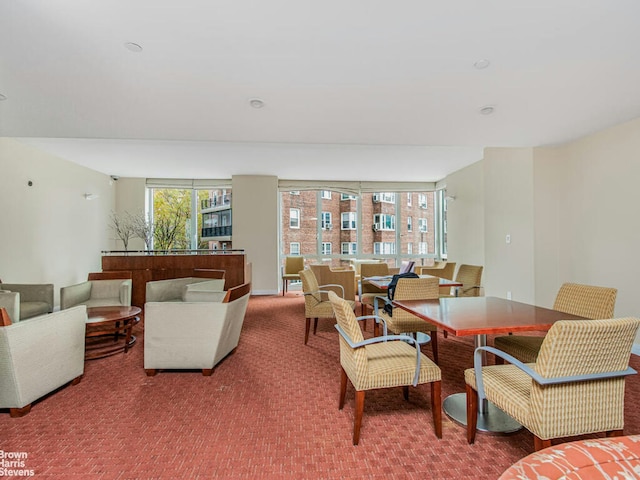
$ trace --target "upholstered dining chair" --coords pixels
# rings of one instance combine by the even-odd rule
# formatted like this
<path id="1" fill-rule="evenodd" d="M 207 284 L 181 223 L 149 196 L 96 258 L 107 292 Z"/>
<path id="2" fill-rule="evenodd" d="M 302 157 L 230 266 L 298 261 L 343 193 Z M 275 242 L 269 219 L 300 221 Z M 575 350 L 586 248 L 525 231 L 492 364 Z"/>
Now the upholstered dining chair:
<path id="1" fill-rule="evenodd" d="M 457 294 L 454 296 L 465 297 L 470 297 L 481 296 L 481 282 L 483 270 L 483 266 L 462 264 L 458 269 L 455 280 L 463 284 L 463 287 L 457 287 Z M 440 296 L 447 297 L 453 296 L 449 288 L 441 287 Z"/>
<path id="2" fill-rule="evenodd" d="M 288 287 L 288 283 L 293 280 L 300 280 L 299 272 L 304 269 L 304 258 L 301 256 L 287 256 L 285 259 L 285 263 L 282 275 L 283 289 L 283 297 L 287 291 Z"/>
<path id="3" fill-rule="evenodd" d="M 451 280 L 453 280 L 455 272 L 456 262 L 439 262 L 432 267 L 426 266 L 416 267 L 416 272 L 420 275 L 430 275 Z"/>
<path id="4" fill-rule="evenodd" d="M 376 337 L 365 340 L 351 305 L 331 291 L 329 297 L 337 322 L 336 328 L 340 334 L 341 383 L 339 401 L 339 409 L 343 409 L 348 379 L 355 389 L 355 403 L 353 441 L 354 446 L 359 443 L 366 390 L 396 387 L 403 387 L 404 398 L 408 399 L 409 386 L 427 383 L 431 384 L 431 406 L 436 437 L 442 439 L 441 393 L 441 369 L 421 352 L 416 340 L 406 335 L 396 335 Z"/>
<path id="5" fill-rule="evenodd" d="M 559 290 L 554 303 L 553 309 L 561 312 L 579 316 L 589 319 L 604 319 L 613 317 L 617 293 L 617 289 L 613 288 L 586 285 L 571 283 L 564 283 Z M 509 335 L 494 338 L 494 346 L 498 349 L 525 363 L 535 362 L 543 340 L 543 336 L 531 336 Z M 504 363 L 500 357 L 496 357 L 496 363 L 500 364 Z"/>
<path id="6" fill-rule="evenodd" d="M 477 347 L 474 357 L 474 368 L 465 370 L 467 401 L 467 443 L 474 443 L 478 414 L 478 402 L 485 398 L 519 422 L 534 435 L 535 451 L 551 446 L 551 439 L 603 432 L 610 436 L 622 435 L 624 423 L 624 398 L 625 376 L 636 372 L 628 366 L 631 350 L 640 322 L 637 318 L 596 320 L 562 320 L 555 323 L 544 338 L 536 363 L 525 364 L 493 347 Z M 504 358 L 511 364 L 482 366 L 482 351 L 487 351 Z"/>
<path id="7" fill-rule="evenodd" d="M 359 300 L 361 304 L 361 315 L 367 315 L 367 308 L 373 309 L 374 298 L 377 296 L 381 296 L 386 295 L 386 291 L 371 284 L 366 279 L 370 277 L 383 276 L 389 276 L 389 267 L 387 263 L 364 263 L 360 265 L 361 273 L 361 277 L 359 285 Z"/>
<path id="8" fill-rule="evenodd" d="M 336 288 L 340 290 L 343 286 L 333 284 L 319 285 L 315 275 L 311 269 L 304 269 L 299 272 L 302 283 L 302 287 L 305 301 L 305 330 L 304 345 L 308 343 L 310 329 L 311 319 L 314 318 L 313 333 L 315 335 L 317 331 L 318 318 L 336 318 L 331 304 L 328 299 L 329 288 Z M 355 309 L 355 301 L 346 300 L 352 309 Z"/>
<path id="9" fill-rule="evenodd" d="M 383 305 L 389 302 L 388 297 L 378 296 L 374 302 L 374 315 L 377 316 L 374 332 L 375 337 L 379 334 L 379 323 L 383 322 L 383 335 L 387 335 L 389 331 L 394 334 L 411 334 L 417 338 L 417 332 L 425 333 L 431 337 L 430 342 L 435 363 L 439 363 L 438 356 L 437 327 L 400 308 L 392 308 L 391 315 L 384 309 Z M 395 289 L 394 300 L 416 300 L 439 299 L 439 279 L 434 277 L 429 278 L 400 278 Z"/>

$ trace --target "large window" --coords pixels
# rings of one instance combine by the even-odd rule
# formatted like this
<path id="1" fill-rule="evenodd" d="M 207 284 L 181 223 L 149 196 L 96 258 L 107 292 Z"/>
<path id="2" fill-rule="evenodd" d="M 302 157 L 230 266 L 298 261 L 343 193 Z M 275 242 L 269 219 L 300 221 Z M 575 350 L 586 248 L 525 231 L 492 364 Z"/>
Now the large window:
<path id="1" fill-rule="evenodd" d="M 346 266 L 352 258 L 385 258 L 392 264 L 399 265 L 404 260 L 414 260 L 419 265 L 429 265 L 443 253 L 442 228 L 438 225 L 446 216 L 438 209 L 442 207 L 440 192 L 429 191 L 397 192 L 362 192 L 358 195 L 319 188 L 315 190 L 299 190 L 299 195 L 291 195 L 288 189 L 283 189 L 280 197 L 282 214 L 281 233 L 282 256 L 286 255 L 294 242 L 299 245 L 299 252 L 309 263 L 328 262 L 334 266 Z"/>

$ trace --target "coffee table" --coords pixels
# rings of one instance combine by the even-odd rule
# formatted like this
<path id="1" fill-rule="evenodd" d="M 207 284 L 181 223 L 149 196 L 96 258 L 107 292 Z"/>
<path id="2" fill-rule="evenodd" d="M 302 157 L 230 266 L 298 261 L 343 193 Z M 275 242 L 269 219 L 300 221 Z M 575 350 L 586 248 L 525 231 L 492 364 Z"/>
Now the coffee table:
<path id="1" fill-rule="evenodd" d="M 126 353 L 136 343 L 136 337 L 132 333 L 132 327 L 140 321 L 141 308 L 134 306 L 107 306 L 103 307 L 93 307 L 87 308 L 87 312 L 85 352 L 85 360 L 101 358 L 122 352 Z"/>

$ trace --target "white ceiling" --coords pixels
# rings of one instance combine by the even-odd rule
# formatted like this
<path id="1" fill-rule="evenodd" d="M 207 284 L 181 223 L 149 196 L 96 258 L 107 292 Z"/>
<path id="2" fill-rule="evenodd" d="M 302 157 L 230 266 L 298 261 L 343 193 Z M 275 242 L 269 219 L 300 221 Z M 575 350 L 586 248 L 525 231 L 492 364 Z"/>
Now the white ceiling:
<path id="1" fill-rule="evenodd" d="M 0 95 L 0 136 L 15 137 L 62 157 L 109 174 L 142 177 L 225 178 L 233 174 L 275 174 L 282 178 L 407 179 L 434 181 L 480 158 L 484 146 L 536 146 L 562 143 L 640 115 L 640 3 L 636 0 L 321 0 L 27 0 L 0 2 Z M 135 54 L 124 47 L 125 42 L 139 43 L 144 51 Z M 250 98 L 262 98 L 265 108 L 250 108 Z M 480 115 L 479 108 L 488 105 L 496 107 L 493 115 Z M 475 69 L 475 61 L 489 59 L 489 68 Z"/>

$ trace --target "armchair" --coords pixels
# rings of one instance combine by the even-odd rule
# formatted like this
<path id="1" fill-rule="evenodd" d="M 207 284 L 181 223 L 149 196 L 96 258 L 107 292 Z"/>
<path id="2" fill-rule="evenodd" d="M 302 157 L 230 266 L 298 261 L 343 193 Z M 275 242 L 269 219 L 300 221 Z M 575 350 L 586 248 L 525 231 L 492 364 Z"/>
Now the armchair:
<path id="1" fill-rule="evenodd" d="M 144 369 L 147 375 L 152 377 L 160 369 L 199 369 L 205 377 L 213 374 L 213 368 L 237 347 L 250 295 L 251 284 L 246 283 L 232 288 L 225 292 L 222 301 L 209 298 L 219 292 L 205 290 L 195 291 L 196 295 L 189 301 L 149 301 L 145 303 Z"/>
<path id="2" fill-rule="evenodd" d="M 382 307 L 387 303 L 391 302 L 387 296 L 377 296 L 374 301 L 374 315 L 378 317 L 373 334 L 377 336 L 379 332 L 378 322 L 382 321 L 384 330 L 383 336 L 389 331 L 395 334 L 412 334 L 417 338 L 419 332 L 429 335 L 434 361 L 439 365 L 438 354 L 437 327 L 400 308 L 392 308 L 392 316 Z M 393 298 L 397 300 L 416 300 L 439 299 L 439 278 L 399 278 Z"/>
<path id="3" fill-rule="evenodd" d="M 335 318 L 334 310 L 329 300 L 325 298 L 331 290 L 328 288 L 337 288 L 341 295 L 344 295 L 344 288 L 340 285 L 319 285 L 314 272 L 310 269 L 300 270 L 300 277 L 302 281 L 303 292 L 305 300 L 305 320 L 306 318 L 304 344 L 307 345 L 309 334 L 311 317 L 314 321 L 313 333 L 316 335 L 318 318 Z M 355 300 L 347 300 L 352 309 L 355 309 Z"/>
<path id="4" fill-rule="evenodd" d="M 329 298 L 337 320 L 336 328 L 340 334 L 341 387 L 340 386 L 339 409 L 343 409 L 348 379 L 356 390 L 353 439 L 353 444 L 357 445 L 359 441 L 366 390 L 403 386 L 404 399 L 408 399 L 408 385 L 416 386 L 423 383 L 431 383 L 431 404 L 436 438 L 442 438 L 441 395 L 441 369 L 420 352 L 418 341 L 407 335 L 395 335 L 372 338 L 365 340 L 351 305 L 331 291 Z"/>
<path id="5" fill-rule="evenodd" d="M 54 305 L 54 284 L 16 284 L 0 283 L 0 308 L 5 308 L 10 317 L 14 323 L 16 322 L 52 312 Z"/>
<path id="6" fill-rule="evenodd" d="M 109 280 L 91 280 L 74 285 L 60 288 L 60 308 L 63 310 L 78 305 L 85 305 L 89 308 L 103 306 L 131 306 L 132 281 L 129 279 L 111 279 Z"/>
<path id="7" fill-rule="evenodd" d="M 299 272 L 304 269 L 304 258 L 301 256 L 286 256 L 284 268 L 282 273 L 283 291 L 283 297 L 287 291 L 288 287 L 288 283 L 293 280 L 300 280 Z"/>
<path id="8" fill-rule="evenodd" d="M 461 264 L 458 270 L 455 280 L 463 284 L 463 287 L 458 287 L 457 296 L 462 297 L 468 297 L 481 296 L 482 290 L 481 282 L 483 270 L 483 266 Z M 452 296 L 449 288 L 440 287 L 440 296 L 448 297 Z"/>
<path id="9" fill-rule="evenodd" d="M 475 350 L 474 367 L 465 371 L 467 399 L 467 443 L 474 443 L 478 415 L 477 404 L 485 398 L 519 422 L 534 435 L 535 451 L 551 446 L 551 439 L 606 431 L 608 436 L 622 435 L 624 423 L 624 398 L 625 376 L 636 372 L 628 366 L 632 345 L 640 323 L 640 318 L 624 318 L 603 320 L 562 320 L 555 323 L 544 338 L 536 363 L 524 364 L 513 357 L 492 347 L 480 347 Z M 483 350 L 501 356 L 511 364 L 482 366 Z"/>
<path id="10" fill-rule="evenodd" d="M 0 327 L 0 408 L 8 408 L 12 418 L 25 415 L 29 412 L 34 401 L 70 382 L 76 384 L 81 380 L 84 370 L 86 307 L 79 306 L 70 309 L 36 317 L 26 322 L 20 322 Z"/>
<path id="11" fill-rule="evenodd" d="M 420 275 L 430 275 L 451 280 L 453 280 L 455 270 L 456 262 L 438 262 L 433 267 L 425 266 L 416 267 L 416 272 Z"/>

